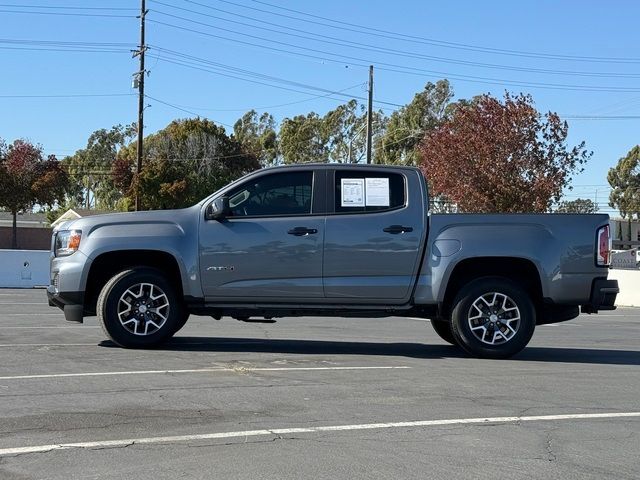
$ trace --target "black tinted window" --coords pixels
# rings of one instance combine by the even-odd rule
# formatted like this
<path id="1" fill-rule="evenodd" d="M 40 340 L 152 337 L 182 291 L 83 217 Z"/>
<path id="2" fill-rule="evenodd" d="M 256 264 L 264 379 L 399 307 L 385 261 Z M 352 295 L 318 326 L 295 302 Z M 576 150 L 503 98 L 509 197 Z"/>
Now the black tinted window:
<path id="1" fill-rule="evenodd" d="M 228 193 L 231 212 L 231 216 L 257 216 L 280 215 L 299 215 L 311 213 L 313 172 L 309 171 L 278 173 L 260 177 L 254 180 L 250 180 Z"/>
<path id="2" fill-rule="evenodd" d="M 377 171 L 365 171 L 359 170 L 342 170 L 336 171 L 334 184 L 335 192 L 335 212 L 371 212 L 387 210 L 400 207 L 405 205 L 405 182 L 403 176 L 396 173 Z"/>

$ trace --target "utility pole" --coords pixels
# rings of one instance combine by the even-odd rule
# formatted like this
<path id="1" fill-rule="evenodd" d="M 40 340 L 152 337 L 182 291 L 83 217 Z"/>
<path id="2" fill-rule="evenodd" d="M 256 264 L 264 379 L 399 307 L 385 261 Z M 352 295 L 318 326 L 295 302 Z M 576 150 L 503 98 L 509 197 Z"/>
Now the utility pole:
<path id="1" fill-rule="evenodd" d="M 139 95 L 138 102 L 137 145 L 137 166 L 136 171 L 139 178 L 142 168 L 143 152 L 144 102 L 145 59 L 145 52 L 146 48 L 145 41 L 145 19 L 147 12 L 145 5 L 145 0 L 141 0 L 140 23 L 140 41 L 139 50 L 135 51 L 133 56 L 139 56 L 139 70 L 134 77 L 134 86 L 137 80 L 138 91 Z M 135 205 L 136 212 L 142 208 L 139 191 L 136 191 Z"/>
<path id="2" fill-rule="evenodd" d="M 372 144 L 372 127 L 373 105 L 373 65 L 370 65 L 369 70 L 368 100 L 367 127 L 366 159 L 366 163 L 369 164 L 371 163 Z"/>

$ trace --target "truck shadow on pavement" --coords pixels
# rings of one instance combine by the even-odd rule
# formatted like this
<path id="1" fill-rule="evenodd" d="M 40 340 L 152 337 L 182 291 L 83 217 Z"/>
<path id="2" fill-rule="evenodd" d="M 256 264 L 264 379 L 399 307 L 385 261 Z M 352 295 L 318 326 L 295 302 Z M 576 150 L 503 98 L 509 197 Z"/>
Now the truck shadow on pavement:
<path id="1" fill-rule="evenodd" d="M 311 355 L 364 355 L 429 359 L 448 358 L 472 358 L 459 348 L 448 345 L 438 345 L 415 343 L 387 343 L 309 340 L 212 337 L 176 337 L 167 343 L 156 348 L 154 350 L 208 352 L 228 352 L 241 353 L 245 352 Z M 530 361 L 552 363 L 574 363 L 616 365 L 640 365 L 640 351 L 596 349 L 551 347 L 529 347 L 510 359 L 512 361 Z M 99 346 L 111 348 L 118 348 L 112 341 L 102 341 Z"/>

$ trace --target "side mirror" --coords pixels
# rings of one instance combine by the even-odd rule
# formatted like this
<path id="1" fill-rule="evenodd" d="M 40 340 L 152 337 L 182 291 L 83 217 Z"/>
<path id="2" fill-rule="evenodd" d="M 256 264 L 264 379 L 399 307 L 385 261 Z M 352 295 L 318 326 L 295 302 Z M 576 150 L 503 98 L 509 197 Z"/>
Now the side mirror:
<path id="1" fill-rule="evenodd" d="M 207 208 L 206 213 L 206 220 L 222 220 L 230 213 L 229 198 L 230 197 L 224 196 L 216 198 Z"/>

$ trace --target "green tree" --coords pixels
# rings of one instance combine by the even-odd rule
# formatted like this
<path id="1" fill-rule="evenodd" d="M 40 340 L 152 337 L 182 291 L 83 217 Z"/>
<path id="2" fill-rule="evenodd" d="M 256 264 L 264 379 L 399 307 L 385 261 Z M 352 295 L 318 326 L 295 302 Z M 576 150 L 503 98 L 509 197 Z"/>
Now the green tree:
<path id="1" fill-rule="evenodd" d="M 609 199 L 609 205 L 620 210 L 623 218 L 640 218 L 640 146 L 636 145 L 629 151 L 625 157 L 620 158 L 617 165 L 609 170 L 607 178 L 609 183 L 612 188 Z"/>
<path id="2" fill-rule="evenodd" d="M 337 107 L 326 114 L 322 119 L 324 124 L 323 128 L 328 142 L 329 160 L 333 162 L 344 163 L 361 163 L 366 156 L 366 130 L 367 114 L 365 106 L 352 99 L 348 102 Z M 377 135 L 383 131 L 386 119 L 382 111 L 374 111 L 372 120 L 373 136 Z"/>
<path id="3" fill-rule="evenodd" d="M 133 174 L 138 144 L 134 142 L 122 150 L 112 168 L 114 183 L 125 196 L 125 207 L 132 204 L 136 192 L 140 193 L 142 204 L 145 209 L 164 209 L 185 207 L 196 203 L 226 184 L 251 171 L 261 167 L 255 156 L 244 151 L 242 146 L 235 138 L 227 136 L 223 127 L 218 126 L 210 120 L 197 118 L 172 121 L 168 126 L 144 139 L 144 153 L 143 170 L 139 177 Z"/>
<path id="4" fill-rule="evenodd" d="M 0 206 L 11 212 L 13 217 L 12 240 L 12 249 L 17 248 L 17 212 L 31 209 L 34 205 L 51 206 L 65 197 L 69 183 L 67 174 L 53 155 L 44 158 L 42 147 L 34 145 L 24 140 L 17 140 L 7 147 L 0 139 Z"/>
<path id="5" fill-rule="evenodd" d="M 591 199 L 584 199 L 580 198 L 573 200 L 560 202 L 554 213 L 565 213 L 588 214 L 592 214 L 598 212 L 598 206 Z"/>
<path id="6" fill-rule="evenodd" d="M 323 119 L 316 112 L 312 112 L 306 115 L 298 115 L 292 118 L 285 118 L 282 123 L 279 134 L 279 140 L 280 150 L 285 164 L 297 163 L 320 162 L 328 162 L 330 153 L 329 142 L 329 135 Z"/>
<path id="7" fill-rule="evenodd" d="M 486 95 L 468 104 L 455 108 L 450 118 L 437 127 L 427 132 L 420 147 L 421 167 L 429 183 L 431 195 L 444 196 L 452 201 L 461 212 L 547 212 L 552 204 L 559 201 L 564 188 L 569 186 L 572 173 L 581 171 L 583 165 L 592 154 L 585 149 L 584 142 L 572 147 L 567 144 L 568 126 L 554 112 L 543 115 L 537 111 L 530 96 L 505 94 L 504 101 Z"/>
<path id="8" fill-rule="evenodd" d="M 453 93 L 448 80 L 441 80 L 435 83 L 428 82 L 422 91 L 416 94 L 410 103 L 391 114 L 387 123 L 385 131 L 377 140 L 375 144 L 375 154 L 374 163 L 391 164 L 418 165 L 419 161 L 418 147 L 425 133 L 438 127 L 448 117 Z"/>
<path id="9" fill-rule="evenodd" d="M 285 119 L 282 123 L 279 134 L 280 149 L 284 163 L 329 162 L 346 163 L 350 162 L 355 163 L 361 162 L 365 155 L 366 149 L 366 109 L 355 100 L 350 100 L 321 116 L 314 112 Z M 382 111 L 375 111 L 373 117 L 374 135 L 383 131 L 386 119 Z"/>
<path id="10" fill-rule="evenodd" d="M 103 209 L 113 209 L 121 198 L 121 194 L 115 186 L 110 174 L 111 170 L 120 150 L 133 139 L 136 133 L 136 125 L 117 125 L 109 129 L 101 129 L 92 133 L 88 139 L 86 148 L 78 150 L 71 156 L 64 158 L 62 162 L 78 187 L 73 193 L 70 203 L 76 203 L 81 202 L 87 210 L 92 207 Z"/>
<path id="11" fill-rule="evenodd" d="M 269 166 L 277 163 L 278 155 L 278 142 L 276 128 L 276 123 L 272 115 L 266 112 L 259 115 L 255 110 L 251 110 L 243 115 L 234 125 L 234 138 L 241 144 L 244 151 L 256 157 L 262 166 Z"/>

